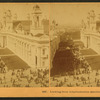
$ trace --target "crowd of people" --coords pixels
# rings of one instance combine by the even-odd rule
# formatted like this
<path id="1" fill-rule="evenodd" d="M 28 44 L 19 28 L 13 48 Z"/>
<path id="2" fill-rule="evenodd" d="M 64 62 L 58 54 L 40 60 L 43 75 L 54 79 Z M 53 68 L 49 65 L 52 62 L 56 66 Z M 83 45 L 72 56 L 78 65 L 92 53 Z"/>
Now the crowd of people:
<path id="1" fill-rule="evenodd" d="M 49 82 L 52 84 L 49 84 L 53 87 L 100 87 L 100 70 L 95 71 L 94 69 L 93 71 L 90 71 L 92 72 L 85 74 L 87 73 L 83 73 L 79 74 L 81 73 L 74 75 L 76 74 L 72 75 L 69 75 L 67 72 L 66 75 L 61 76 L 57 76 L 51 77 L 51 81 Z"/>
<path id="2" fill-rule="evenodd" d="M 35 69 L 31 68 L 25 69 L 17 69 L 9 70 L 3 60 L 0 58 L 0 87 L 48 87 L 49 85 L 49 69 Z"/>

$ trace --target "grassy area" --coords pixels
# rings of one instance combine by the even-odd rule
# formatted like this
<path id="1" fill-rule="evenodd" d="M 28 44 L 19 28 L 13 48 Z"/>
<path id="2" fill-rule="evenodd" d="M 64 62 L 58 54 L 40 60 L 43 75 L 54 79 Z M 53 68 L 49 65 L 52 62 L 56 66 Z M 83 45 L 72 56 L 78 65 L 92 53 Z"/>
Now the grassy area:
<path id="1" fill-rule="evenodd" d="M 28 66 L 27 63 L 26 63 L 21 59 L 17 56 L 16 55 L 14 56 L 6 56 L 2 57 L 2 59 L 5 63 L 7 65 L 8 69 L 24 69 L 29 68 L 29 64 Z"/>
<path id="2" fill-rule="evenodd" d="M 12 54 L 14 53 L 7 48 L 4 49 L 0 49 L 0 55 Z"/>
<path id="3" fill-rule="evenodd" d="M 86 50 L 81 50 L 82 55 L 93 55 L 97 54 L 94 50 L 90 49 L 84 49 Z"/>
<path id="4" fill-rule="evenodd" d="M 89 57 L 86 57 L 86 59 L 91 66 L 93 70 L 95 70 L 100 69 L 100 56 L 93 56 Z"/>

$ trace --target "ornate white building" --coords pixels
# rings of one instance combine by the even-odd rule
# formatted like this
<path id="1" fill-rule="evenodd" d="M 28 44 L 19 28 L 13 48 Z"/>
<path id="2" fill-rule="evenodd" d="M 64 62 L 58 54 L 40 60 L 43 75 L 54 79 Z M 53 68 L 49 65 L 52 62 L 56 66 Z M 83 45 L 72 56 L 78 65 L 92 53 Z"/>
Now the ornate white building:
<path id="1" fill-rule="evenodd" d="M 81 42 L 82 40 L 86 48 L 91 48 L 97 52 L 99 55 L 100 53 L 100 29 L 99 31 L 100 27 L 100 19 L 96 20 L 96 16 L 93 10 L 88 13 L 87 21 L 82 21 L 81 37 Z"/>
<path id="2" fill-rule="evenodd" d="M 34 68 L 49 68 L 49 37 L 49 33 L 45 33 L 45 29 L 43 23 L 42 25 L 42 20 L 43 20 L 41 16 L 42 16 L 42 12 L 39 6 L 37 5 L 36 4 L 33 8 L 32 17 L 32 19 L 29 18 L 29 14 L 28 16 L 28 20 L 17 20 L 17 14 L 15 17 L 16 17 L 13 21 L 12 18 L 11 11 L 9 10 L 6 14 L 5 12 L 3 28 L 0 33 L 0 46 L 3 48 L 7 48 L 9 49 L 17 55 L 31 67 Z"/>

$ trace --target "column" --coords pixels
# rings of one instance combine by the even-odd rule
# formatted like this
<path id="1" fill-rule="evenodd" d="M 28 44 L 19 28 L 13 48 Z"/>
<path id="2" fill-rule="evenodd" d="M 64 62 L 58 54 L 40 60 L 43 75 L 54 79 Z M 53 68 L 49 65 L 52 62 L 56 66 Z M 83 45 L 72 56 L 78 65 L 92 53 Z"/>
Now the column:
<path id="1" fill-rule="evenodd" d="M 31 47 L 31 64 L 34 69 L 35 67 L 35 49 L 33 45 Z"/>
<path id="2" fill-rule="evenodd" d="M 29 44 L 27 44 L 27 60 L 29 64 Z"/>
<path id="3" fill-rule="evenodd" d="M 31 45 L 29 45 L 29 62 L 31 65 Z"/>
<path id="4" fill-rule="evenodd" d="M 23 48 L 24 50 L 23 41 L 22 44 L 22 57 L 25 58 L 23 56 L 24 52 Z"/>
<path id="5" fill-rule="evenodd" d="M 26 53 L 27 53 L 26 50 L 26 42 L 24 45 L 25 53 L 24 51 L 25 56 L 25 60 L 27 60 Z"/>
<path id="6" fill-rule="evenodd" d="M 21 58 L 23 58 L 23 51 L 22 40 L 21 43 Z"/>
<path id="7" fill-rule="evenodd" d="M 18 53 L 18 40 L 16 38 L 16 53 Z"/>
<path id="8" fill-rule="evenodd" d="M 37 65 L 38 61 L 36 60 L 38 60 L 37 55 L 38 57 L 37 52 L 37 48 L 38 47 L 34 46 L 34 60 L 35 66 L 37 69 Z"/>
<path id="9" fill-rule="evenodd" d="M 27 63 L 28 61 L 28 43 L 26 46 L 26 53 Z"/>
<path id="10" fill-rule="evenodd" d="M 41 50 L 39 46 L 37 49 L 37 67 L 41 67 L 41 63 L 40 65 L 41 61 Z"/>

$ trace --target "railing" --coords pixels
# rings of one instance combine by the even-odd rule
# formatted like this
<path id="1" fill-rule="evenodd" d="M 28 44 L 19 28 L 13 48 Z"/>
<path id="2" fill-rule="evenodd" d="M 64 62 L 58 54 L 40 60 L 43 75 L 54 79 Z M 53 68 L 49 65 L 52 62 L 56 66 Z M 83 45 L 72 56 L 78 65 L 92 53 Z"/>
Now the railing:
<path id="1" fill-rule="evenodd" d="M 49 42 L 49 38 L 50 37 L 41 39 L 38 37 L 33 36 L 33 37 L 28 35 L 24 35 L 19 33 L 18 34 L 13 32 L 14 33 L 10 32 L 1 32 L 0 34 L 2 35 L 6 35 L 7 36 L 12 35 L 12 36 L 21 38 L 32 41 L 45 42 Z"/>

